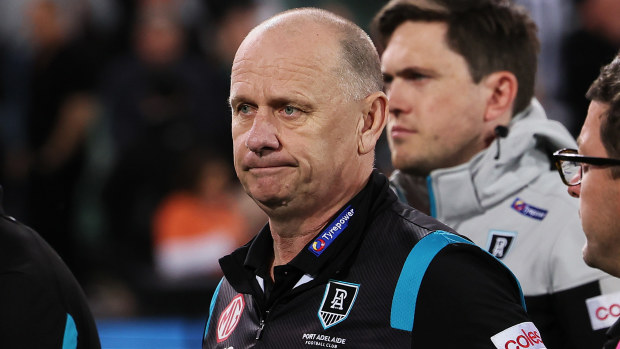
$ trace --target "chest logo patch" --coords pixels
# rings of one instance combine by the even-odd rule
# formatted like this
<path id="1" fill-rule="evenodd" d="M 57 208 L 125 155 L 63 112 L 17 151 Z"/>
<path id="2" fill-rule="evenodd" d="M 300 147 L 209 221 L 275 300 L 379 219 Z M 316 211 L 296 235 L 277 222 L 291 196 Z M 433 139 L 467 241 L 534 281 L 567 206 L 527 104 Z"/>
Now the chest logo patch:
<path id="1" fill-rule="evenodd" d="M 548 211 L 528 204 L 519 198 L 516 198 L 514 202 L 512 203 L 511 207 L 515 210 L 521 214 L 534 219 L 538 220 L 542 220 L 545 218 Z"/>
<path id="2" fill-rule="evenodd" d="M 224 310 L 221 314 L 218 321 L 217 328 L 217 342 L 219 343 L 229 338 L 232 333 L 239 323 L 245 306 L 245 302 L 242 294 L 238 294 L 238 295 L 234 297 L 230 303 Z"/>
<path id="3" fill-rule="evenodd" d="M 326 287 L 322 302 L 319 308 L 318 317 L 324 329 L 331 327 L 345 320 L 348 316 L 356 299 L 360 285 L 341 281 L 331 280 Z"/>
<path id="4" fill-rule="evenodd" d="M 499 259 L 501 259 L 505 257 L 509 251 L 512 244 L 516 237 L 517 233 L 515 232 L 496 230 L 490 230 L 487 245 L 487 251 L 494 256 Z"/>

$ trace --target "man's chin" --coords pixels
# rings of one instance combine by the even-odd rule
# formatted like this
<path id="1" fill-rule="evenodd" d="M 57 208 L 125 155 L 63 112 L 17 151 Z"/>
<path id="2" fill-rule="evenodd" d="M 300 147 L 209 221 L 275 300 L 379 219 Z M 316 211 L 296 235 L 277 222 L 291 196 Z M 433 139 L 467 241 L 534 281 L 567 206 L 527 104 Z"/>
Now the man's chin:
<path id="1" fill-rule="evenodd" d="M 408 175 L 410 175 L 416 177 L 426 177 L 429 173 L 430 172 L 420 165 L 416 163 L 407 162 L 407 163 L 398 164 L 393 167 Z"/>
<path id="2" fill-rule="evenodd" d="M 273 195 L 255 194 L 250 193 L 250 195 L 255 202 L 256 202 L 259 207 L 265 211 L 272 211 L 284 207 L 288 206 L 290 199 L 280 196 Z"/>
<path id="3" fill-rule="evenodd" d="M 399 157 L 394 154 L 393 154 L 391 159 L 393 167 L 402 171 L 403 172 L 407 172 L 408 167 L 408 161 L 406 161 L 400 157 Z"/>
<path id="4" fill-rule="evenodd" d="M 597 256 L 596 252 L 591 250 L 591 247 L 590 249 L 587 243 L 585 244 L 582 250 L 582 256 L 585 263 L 587 265 L 593 268 L 594 268 L 600 269 L 604 271 L 606 270 L 602 269 L 600 264 L 597 258 L 595 257 Z"/>

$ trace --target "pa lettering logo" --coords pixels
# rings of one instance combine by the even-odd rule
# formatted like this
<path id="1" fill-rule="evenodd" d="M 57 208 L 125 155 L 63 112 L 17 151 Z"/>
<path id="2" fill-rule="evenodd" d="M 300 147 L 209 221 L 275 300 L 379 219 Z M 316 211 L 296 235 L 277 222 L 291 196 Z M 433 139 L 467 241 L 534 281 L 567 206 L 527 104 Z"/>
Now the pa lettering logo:
<path id="1" fill-rule="evenodd" d="M 345 320 L 348 316 L 356 299 L 360 285 L 341 281 L 331 280 L 327 285 L 322 302 L 319 309 L 318 316 L 324 329 L 331 327 Z"/>
<path id="2" fill-rule="evenodd" d="M 497 258 L 500 259 L 504 258 L 508 253 L 511 246 L 513 242 L 516 237 L 517 233 L 515 232 L 496 230 L 490 230 L 489 234 L 487 246 L 487 251 Z"/>

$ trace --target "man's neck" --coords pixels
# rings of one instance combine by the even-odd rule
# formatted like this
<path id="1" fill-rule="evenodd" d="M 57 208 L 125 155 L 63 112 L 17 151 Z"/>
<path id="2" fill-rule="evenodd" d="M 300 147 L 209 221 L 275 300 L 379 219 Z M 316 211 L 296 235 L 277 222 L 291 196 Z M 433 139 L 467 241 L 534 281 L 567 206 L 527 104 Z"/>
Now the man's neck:
<path id="1" fill-rule="evenodd" d="M 274 211 L 269 214 L 269 225 L 274 244 L 274 258 L 271 268 L 271 273 L 273 278 L 273 267 L 286 264 L 299 254 L 302 249 L 323 229 L 342 207 L 365 187 L 370 177 L 370 172 L 367 177 L 359 177 L 365 180 L 359 180 L 358 185 L 350 185 L 347 189 L 340 192 L 339 195 L 332 195 L 331 201 L 313 205 L 306 206 L 303 210 L 296 210 L 296 212 L 286 211 L 282 211 L 278 213 Z"/>
<path id="2" fill-rule="evenodd" d="M 271 275 L 273 279 L 273 267 L 283 265 L 288 263 L 299 254 L 302 249 L 319 233 L 328 222 L 331 217 L 335 213 L 327 213 L 325 218 L 317 219 L 309 219 L 300 224 L 295 224 L 295 221 L 280 222 L 270 219 L 269 223 L 272 237 L 273 238 L 274 258 L 271 267 Z"/>

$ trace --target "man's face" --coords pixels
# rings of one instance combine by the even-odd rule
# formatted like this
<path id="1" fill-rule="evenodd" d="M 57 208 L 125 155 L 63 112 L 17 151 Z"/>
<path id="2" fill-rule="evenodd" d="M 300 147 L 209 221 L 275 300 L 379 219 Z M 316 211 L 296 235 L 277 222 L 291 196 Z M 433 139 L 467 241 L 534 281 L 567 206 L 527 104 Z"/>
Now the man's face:
<path id="1" fill-rule="evenodd" d="M 620 180 L 612 177 L 611 168 L 582 164 L 582 180 L 580 185 L 569 187 L 569 192 L 574 196 L 578 196 L 580 201 L 580 213 L 582 224 L 586 237 L 586 244 L 583 250 L 583 256 L 586 263 L 591 266 L 598 268 L 615 275 L 620 276 L 620 270 L 618 266 L 620 259 Z M 579 153 L 585 156 L 596 157 L 609 157 L 601 141 L 600 135 L 601 117 L 608 109 L 608 104 L 592 101 L 589 107 L 588 113 L 579 137 Z"/>
<path id="2" fill-rule="evenodd" d="M 485 101 L 482 85 L 473 83 L 465 58 L 449 49 L 445 41 L 447 24 L 439 22 L 415 22 L 407 21 L 400 25 L 394 32 L 382 56 L 382 68 L 386 82 L 386 91 L 389 99 L 390 115 L 387 127 L 388 137 L 394 167 L 410 173 L 426 175 L 434 169 L 454 166 L 468 161 L 474 155 L 486 147 L 484 140 L 484 121 Z"/>
<path id="3" fill-rule="evenodd" d="M 308 27 L 305 33 L 296 33 L 272 31 L 244 42 L 237 53 L 233 66 L 231 80 L 232 133 L 234 152 L 234 163 L 237 174 L 246 191 L 262 208 L 291 215 L 314 211 L 323 206 L 327 207 L 341 198 L 348 183 L 347 178 L 355 172 L 357 149 L 357 116 L 361 115 L 360 102 L 345 100 L 333 70 L 337 62 L 337 44 L 332 35 L 324 30 Z"/>

